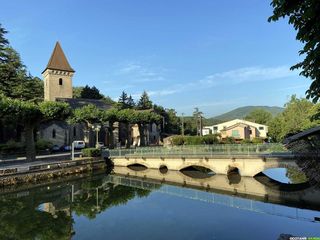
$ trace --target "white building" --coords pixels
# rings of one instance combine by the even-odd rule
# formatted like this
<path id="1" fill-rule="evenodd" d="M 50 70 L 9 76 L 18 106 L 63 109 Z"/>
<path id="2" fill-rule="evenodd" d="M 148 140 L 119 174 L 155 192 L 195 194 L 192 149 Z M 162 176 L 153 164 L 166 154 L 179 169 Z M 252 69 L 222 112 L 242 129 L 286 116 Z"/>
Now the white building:
<path id="1" fill-rule="evenodd" d="M 235 119 L 230 121 L 211 126 L 205 126 L 202 131 L 203 136 L 204 135 L 215 134 L 221 134 L 221 139 L 228 137 L 233 137 L 236 139 L 244 139 L 263 138 L 267 138 L 268 128 L 268 126 L 248 121 L 240 119 Z"/>

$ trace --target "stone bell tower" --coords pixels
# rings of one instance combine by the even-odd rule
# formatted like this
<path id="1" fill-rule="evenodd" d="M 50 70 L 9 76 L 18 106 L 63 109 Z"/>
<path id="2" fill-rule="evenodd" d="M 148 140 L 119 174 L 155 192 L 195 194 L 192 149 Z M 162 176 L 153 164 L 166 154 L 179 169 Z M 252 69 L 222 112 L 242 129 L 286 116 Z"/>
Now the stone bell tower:
<path id="1" fill-rule="evenodd" d="M 72 79 L 73 75 L 75 71 L 73 69 L 70 65 L 58 41 L 54 49 L 49 61 L 45 69 L 42 74 L 44 81 L 44 101 L 56 101 L 57 98 L 73 98 Z"/>

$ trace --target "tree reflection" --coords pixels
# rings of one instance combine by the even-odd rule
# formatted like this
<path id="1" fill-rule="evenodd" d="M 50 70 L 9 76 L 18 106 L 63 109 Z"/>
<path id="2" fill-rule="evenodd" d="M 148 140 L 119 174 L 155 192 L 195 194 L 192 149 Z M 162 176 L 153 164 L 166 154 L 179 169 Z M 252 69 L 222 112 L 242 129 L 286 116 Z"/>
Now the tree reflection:
<path id="1" fill-rule="evenodd" d="M 72 232 L 72 225 L 73 221 L 70 215 L 69 215 L 64 211 L 59 211 L 54 215 L 37 208 L 37 203 L 30 198 L 12 199 L 7 199 L 2 197 L 0 200 L 0 239 L 70 239 Z"/>
<path id="2" fill-rule="evenodd" d="M 305 174 L 300 170 L 296 168 L 292 167 L 288 167 L 287 169 L 286 176 L 287 177 L 289 178 L 291 183 L 295 184 L 304 183 L 308 181 L 308 180 Z"/>

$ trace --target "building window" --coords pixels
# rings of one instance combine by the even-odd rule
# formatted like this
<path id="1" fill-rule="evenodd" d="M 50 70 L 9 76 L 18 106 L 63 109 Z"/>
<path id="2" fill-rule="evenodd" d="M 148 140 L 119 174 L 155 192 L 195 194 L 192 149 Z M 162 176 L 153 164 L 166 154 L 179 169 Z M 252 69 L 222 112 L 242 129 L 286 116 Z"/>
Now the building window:
<path id="1" fill-rule="evenodd" d="M 264 127 L 260 126 L 259 129 L 260 130 L 264 130 Z"/>
<path id="2" fill-rule="evenodd" d="M 240 137 L 239 131 L 237 130 L 232 130 L 232 137 Z"/>
<path id="3" fill-rule="evenodd" d="M 73 128 L 73 134 L 75 138 L 76 136 L 76 127 Z"/>
<path id="4" fill-rule="evenodd" d="M 56 130 L 54 128 L 52 131 L 52 138 L 56 138 Z"/>
<path id="5" fill-rule="evenodd" d="M 63 85 L 63 79 L 61 78 L 59 78 L 59 85 Z"/>

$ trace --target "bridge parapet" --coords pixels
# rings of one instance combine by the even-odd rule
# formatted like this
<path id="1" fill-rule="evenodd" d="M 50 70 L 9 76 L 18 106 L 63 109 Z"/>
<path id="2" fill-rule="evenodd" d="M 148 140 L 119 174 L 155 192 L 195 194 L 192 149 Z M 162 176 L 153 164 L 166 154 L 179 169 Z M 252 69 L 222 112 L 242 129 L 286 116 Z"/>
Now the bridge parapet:
<path id="1" fill-rule="evenodd" d="M 182 157 L 185 156 L 206 156 L 210 157 L 217 156 L 232 156 L 236 155 L 255 156 L 263 154 L 264 155 L 285 155 L 292 154 L 281 144 L 216 144 L 214 145 L 194 145 L 196 146 L 188 145 L 179 146 L 161 147 L 146 147 L 126 149 L 113 149 L 109 151 L 111 157 L 136 156 L 161 157 L 174 156 Z"/>

